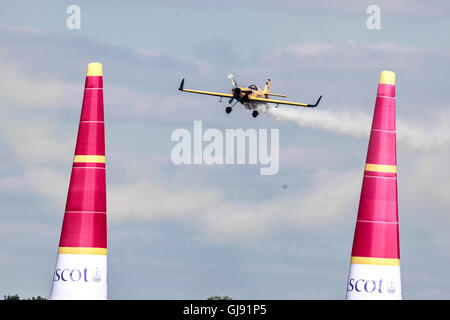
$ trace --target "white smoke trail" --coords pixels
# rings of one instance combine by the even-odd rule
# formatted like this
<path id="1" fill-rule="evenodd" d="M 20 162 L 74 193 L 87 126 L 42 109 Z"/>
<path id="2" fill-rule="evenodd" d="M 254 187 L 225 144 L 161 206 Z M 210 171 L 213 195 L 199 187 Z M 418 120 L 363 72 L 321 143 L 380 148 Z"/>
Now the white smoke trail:
<path id="1" fill-rule="evenodd" d="M 343 110 L 338 112 L 332 112 L 327 110 L 294 109 L 269 107 L 265 113 L 273 117 L 279 121 L 285 121 L 294 123 L 302 127 L 309 127 L 315 129 L 319 129 L 342 135 L 348 135 L 357 138 L 368 138 L 371 126 L 372 116 L 361 112 Z M 414 150 L 438 148 L 446 148 L 450 146 L 450 112 L 445 111 L 441 111 L 438 115 L 433 125 L 428 128 L 402 120 L 397 120 L 397 140 L 400 145 Z"/>
<path id="2" fill-rule="evenodd" d="M 279 107 L 277 108 L 268 108 L 267 113 L 269 115 L 280 121 L 286 121 L 295 123 L 302 127 L 309 127 L 315 129 L 320 129 L 344 135 L 349 135 L 358 138 L 363 138 L 368 136 L 370 129 L 371 119 L 368 115 L 361 113 L 351 113 L 347 111 L 342 111 L 339 113 L 334 113 L 327 110 L 292 109 Z"/>

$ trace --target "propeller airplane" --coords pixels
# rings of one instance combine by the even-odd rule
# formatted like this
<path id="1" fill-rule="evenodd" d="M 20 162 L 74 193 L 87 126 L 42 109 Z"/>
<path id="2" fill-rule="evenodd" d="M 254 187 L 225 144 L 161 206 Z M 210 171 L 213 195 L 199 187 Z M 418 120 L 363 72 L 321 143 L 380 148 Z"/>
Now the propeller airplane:
<path id="1" fill-rule="evenodd" d="M 270 103 L 276 104 L 276 108 L 279 104 L 303 107 L 316 107 L 319 103 L 323 95 L 320 96 L 315 104 L 310 104 L 295 102 L 281 100 L 271 99 L 270 96 L 273 96 L 286 98 L 287 95 L 271 93 L 270 90 L 271 81 L 268 79 L 263 91 L 255 85 L 251 85 L 247 87 L 238 87 L 234 76 L 231 74 L 227 76 L 233 87 L 230 94 L 224 93 L 206 91 L 187 89 L 184 88 L 184 83 L 185 79 L 182 79 L 179 89 L 181 91 L 200 94 L 216 96 L 220 97 L 220 102 L 224 97 L 229 99 L 225 110 L 228 115 L 231 112 L 233 107 L 239 102 L 247 109 L 252 110 L 252 115 L 255 119 L 261 110 L 258 106 L 264 105 L 268 108 L 267 104 Z"/>

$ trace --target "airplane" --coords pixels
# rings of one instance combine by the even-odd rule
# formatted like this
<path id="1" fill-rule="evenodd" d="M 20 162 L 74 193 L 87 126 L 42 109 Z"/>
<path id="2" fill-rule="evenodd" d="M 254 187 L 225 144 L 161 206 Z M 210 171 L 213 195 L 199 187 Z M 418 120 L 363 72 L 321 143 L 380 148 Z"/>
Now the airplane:
<path id="1" fill-rule="evenodd" d="M 294 106 L 307 107 L 316 107 L 319 103 L 323 95 L 320 96 L 315 104 L 309 104 L 279 100 L 271 99 L 270 96 L 273 96 L 286 98 L 287 95 L 271 93 L 270 88 L 271 82 L 269 78 L 267 81 L 264 90 L 261 90 L 257 85 L 251 85 L 246 88 L 244 87 L 238 87 L 234 76 L 231 74 L 227 76 L 233 87 L 231 91 L 231 94 L 187 89 L 184 88 L 185 79 L 183 77 L 178 90 L 192 93 L 216 96 L 219 96 L 221 102 L 224 97 L 229 99 L 225 110 L 228 115 L 231 112 L 233 107 L 239 102 L 248 110 L 253 110 L 252 115 L 255 119 L 261 110 L 260 105 L 265 105 L 266 109 L 268 108 L 267 103 L 271 103 L 276 104 L 276 107 L 281 104 Z M 236 100 L 234 104 L 231 103 Z"/>

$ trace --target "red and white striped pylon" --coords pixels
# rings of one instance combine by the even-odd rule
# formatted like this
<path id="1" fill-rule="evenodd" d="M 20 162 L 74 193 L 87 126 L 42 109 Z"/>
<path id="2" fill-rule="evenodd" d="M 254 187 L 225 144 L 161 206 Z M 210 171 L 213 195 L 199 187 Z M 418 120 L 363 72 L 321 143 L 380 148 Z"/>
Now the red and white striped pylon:
<path id="1" fill-rule="evenodd" d="M 50 299 L 107 299 L 107 236 L 106 211 L 105 143 L 102 64 L 96 62 L 88 64 L 83 101 L 74 158 L 61 234 L 56 265 L 53 277 L 53 283 Z"/>
<path id="2" fill-rule="evenodd" d="M 347 285 L 347 299 L 401 299 L 401 287 L 399 241 L 397 182 L 396 142 L 395 91 L 395 74 L 390 71 L 382 71 L 378 87 L 374 113 L 365 167 L 352 251 L 350 269 Z"/>

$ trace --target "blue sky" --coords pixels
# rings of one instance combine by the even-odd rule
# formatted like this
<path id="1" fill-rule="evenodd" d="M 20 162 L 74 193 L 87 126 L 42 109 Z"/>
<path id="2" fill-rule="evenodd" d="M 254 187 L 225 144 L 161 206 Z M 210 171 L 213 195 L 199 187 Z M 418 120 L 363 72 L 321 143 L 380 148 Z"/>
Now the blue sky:
<path id="1" fill-rule="evenodd" d="M 0 15 L 0 117 L 0 294 L 16 293 L 24 297 L 49 295 L 71 169 L 87 64 L 95 60 L 103 63 L 107 151 L 109 299 L 204 299 L 213 295 L 227 295 L 237 299 L 344 299 L 370 123 L 380 71 L 388 69 L 397 73 L 397 92 L 399 206 L 403 296 L 407 299 L 450 299 L 449 259 L 450 151 L 450 113 L 448 109 L 448 68 L 450 64 L 449 6 L 444 0 L 425 5 L 425 1 L 345 1 L 335 5 L 333 1 L 279 1 L 276 5 L 268 1 L 190 1 L 48 1 L 36 3 L 17 1 L 3 5 Z M 194 120 L 202 120 L 204 128 L 280 129 L 280 171 L 274 176 L 259 176 L 259 165 L 216 166 L 172 164 L 170 134 L 179 127 L 193 131 Z M 314 102 L 321 93 L 324 97 L 319 108 L 312 111 L 286 109 L 277 116 L 262 115 L 254 120 L 248 111 L 236 107 L 228 116 L 216 98 L 184 94 L 177 91 L 180 79 L 186 77 L 186 87 L 223 91 L 231 89 L 226 74 L 234 73 L 240 85 L 256 84 L 262 86 L 267 78 L 272 78 L 272 90 L 295 100 Z M 376 3 L 381 8 L 381 30 L 366 29 L 366 7 Z M 67 7 L 73 3 L 81 7 L 81 30 L 66 29 Z"/>

